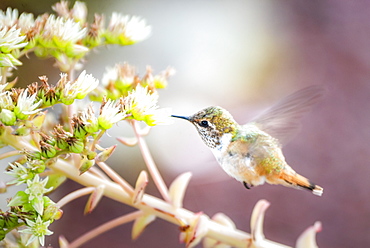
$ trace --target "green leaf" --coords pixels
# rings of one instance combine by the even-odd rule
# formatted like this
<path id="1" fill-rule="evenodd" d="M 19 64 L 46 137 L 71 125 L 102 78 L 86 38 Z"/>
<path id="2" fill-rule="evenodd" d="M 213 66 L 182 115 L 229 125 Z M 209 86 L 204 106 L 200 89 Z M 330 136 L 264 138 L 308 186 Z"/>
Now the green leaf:
<path id="1" fill-rule="evenodd" d="M 11 200 L 8 204 L 8 207 L 13 206 L 22 206 L 26 204 L 28 204 L 28 194 L 27 194 L 23 191 L 18 191 L 14 197 Z"/>
<path id="2" fill-rule="evenodd" d="M 54 190 L 62 184 L 68 178 L 64 175 L 60 174 L 52 174 L 48 176 L 49 178 L 45 187 L 47 188 L 51 188 L 52 186 L 53 190 Z"/>

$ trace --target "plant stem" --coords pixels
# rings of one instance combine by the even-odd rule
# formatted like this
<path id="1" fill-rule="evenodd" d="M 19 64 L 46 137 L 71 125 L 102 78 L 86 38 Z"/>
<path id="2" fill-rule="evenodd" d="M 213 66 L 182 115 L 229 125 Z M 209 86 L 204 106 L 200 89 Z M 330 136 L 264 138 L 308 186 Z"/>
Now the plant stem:
<path id="1" fill-rule="evenodd" d="M 170 203 L 171 201 L 169 194 L 168 189 L 162 177 L 159 172 L 157 167 L 153 159 L 144 139 L 142 137 L 139 129 L 138 122 L 132 119 L 131 123 L 133 127 L 142 155 L 155 184 L 159 191 L 165 201 Z"/>
<path id="2" fill-rule="evenodd" d="M 95 146 L 99 141 L 102 136 L 103 136 L 106 131 L 105 130 L 101 130 L 97 136 L 95 137 L 90 146 L 90 150 L 93 151 L 95 150 Z"/>
<path id="3" fill-rule="evenodd" d="M 154 214 L 154 215 L 176 225 L 180 226 L 184 225 L 184 221 L 194 219 L 196 214 L 183 208 L 175 208 L 169 203 L 150 195 L 144 194 L 142 201 L 134 206 L 132 203 L 132 199 L 128 193 L 123 190 L 121 186 L 114 182 L 104 180 L 92 174 L 88 171 L 81 175 L 80 176 L 77 168 L 63 160 L 59 159 L 56 163 L 51 165 L 50 168 L 54 171 L 65 175 L 69 178 L 82 185 L 87 186 L 96 187 L 102 184 L 105 185 L 104 195 L 109 198 L 136 208 L 148 214 Z M 224 226 L 206 217 L 208 220 L 206 224 L 207 226 L 207 231 L 206 236 L 235 247 L 247 247 L 251 238 L 251 235 L 242 231 L 230 228 L 231 227 Z M 266 240 L 266 244 L 276 245 L 276 243 L 268 240 Z M 288 246 L 278 245 L 282 248 L 286 248 Z"/>
<path id="4" fill-rule="evenodd" d="M 0 155 L 0 160 L 10 157 L 22 154 L 18 151 L 16 149 L 15 151 L 11 151 L 1 154 Z"/>
<path id="5" fill-rule="evenodd" d="M 92 230 L 86 233 L 71 243 L 68 247 L 69 248 L 75 248 L 80 246 L 90 240 L 105 232 L 118 226 L 132 221 L 134 220 L 143 214 L 142 211 L 135 211 L 135 212 L 116 218 L 99 226 Z"/>
<path id="6" fill-rule="evenodd" d="M 125 192 L 126 192 L 131 196 L 129 197 L 133 197 L 134 193 L 134 189 L 119 175 L 107 165 L 103 162 L 97 162 L 98 166 L 115 182 L 119 184 Z"/>
<path id="7" fill-rule="evenodd" d="M 10 126 L 6 126 L 5 125 L 3 133 L 1 136 L 1 140 L 6 142 L 9 146 L 11 146 L 17 150 L 20 151 L 28 150 L 29 151 L 35 151 L 38 149 L 32 145 L 30 140 L 26 140 L 27 138 L 27 136 L 16 136 L 12 134 L 13 130 Z M 30 138 L 29 135 L 28 138 Z"/>
<path id="8" fill-rule="evenodd" d="M 56 203 L 56 204 L 58 207 L 62 207 L 66 204 L 82 196 L 92 193 L 95 189 L 94 187 L 86 187 L 81 189 L 80 189 L 70 193 L 65 196 Z"/>
<path id="9" fill-rule="evenodd" d="M 7 78 L 6 74 L 8 69 L 8 67 L 3 67 L 0 69 L 1 73 L 0 71 L 1 80 L 0 85 L 2 85 L 6 83 L 7 82 Z"/>

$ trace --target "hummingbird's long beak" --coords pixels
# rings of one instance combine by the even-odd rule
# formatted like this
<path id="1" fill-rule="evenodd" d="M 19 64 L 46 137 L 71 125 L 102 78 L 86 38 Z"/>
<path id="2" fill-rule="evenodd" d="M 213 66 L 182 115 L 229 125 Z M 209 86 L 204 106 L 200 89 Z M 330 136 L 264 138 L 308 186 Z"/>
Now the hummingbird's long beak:
<path id="1" fill-rule="evenodd" d="M 173 117 L 183 119 L 190 121 L 190 118 L 186 116 L 182 116 L 172 115 L 170 116 Z"/>

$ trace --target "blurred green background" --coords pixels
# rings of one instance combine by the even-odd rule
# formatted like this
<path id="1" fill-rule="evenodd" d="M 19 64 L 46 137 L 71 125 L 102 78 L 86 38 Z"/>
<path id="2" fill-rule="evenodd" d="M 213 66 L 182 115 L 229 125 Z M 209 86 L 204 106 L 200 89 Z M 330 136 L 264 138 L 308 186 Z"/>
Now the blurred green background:
<path id="1" fill-rule="evenodd" d="M 204 107 L 216 104 L 228 109 L 239 123 L 243 123 L 281 98 L 307 85 L 316 84 L 324 85 L 327 89 L 327 96 L 302 121 L 302 130 L 283 150 L 289 165 L 324 188 L 324 196 L 317 197 L 307 192 L 276 186 L 265 185 L 248 190 L 224 173 L 190 124 L 177 119 L 173 125 L 154 127 L 147 139 L 155 160 L 168 185 L 179 173 L 191 171 L 193 176 L 185 198 L 184 207 L 195 212 L 201 211 L 210 216 L 221 211 L 235 221 L 237 228 L 249 232 L 250 213 L 258 199 L 267 199 L 271 204 L 265 218 L 265 234 L 268 239 L 294 246 L 297 236 L 317 220 L 322 222 L 323 230 L 316 236 L 319 247 L 370 247 L 370 241 L 370 179 L 370 169 L 368 155 L 370 151 L 370 117 L 368 107 L 370 103 L 370 1 L 321 0 L 197 1 L 106 1 L 87 0 L 90 21 L 95 12 L 105 14 L 108 18 L 113 11 L 145 18 L 154 31 L 149 39 L 132 46 L 122 47 L 110 47 L 91 52 L 85 64 L 86 71 L 101 79 L 106 67 L 125 61 L 137 67 L 142 76 L 145 72 L 146 65 L 151 65 L 156 73 L 171 65 L 178 71 L 170 80 L 168 88 L 160 91 L 160 107 L 172 107 L 174 114 L 189 115 Z M 57 237 L 62 234 L 70 241 L 97 225 L 133 210 L 105 198 L 92 214 L 83 217 L 86 196 L 63 207 L 64 217 L 49 228 L 56 233 L 44 241 L 52 247 L 58 247 Z M 82 247 L 185 247 L 178 243 L 178 227 L 157 219 L 135 242 L 130 239 L 131 224 L 126 224 L 98 237 Z M 118 151 L 107 162 L 133 185 L 138 175 L 145 167 L 137 147 L 129 148 L 119 144 Z M 15 71 L 21 85 L 38 81 L 38 76 L 47 75 L 52 83 L 60 77 L 51 60 L 38 60 L 31 55 L 29 59 L 23 59 L 24 66 Z M 36 14 L 52 12 L 51 5 L 57 1 L 15 1 L 1 0 L 0 5 L 3 10 L 9 7 Z M 109 132 L 111 137 L 106 136 L 102 146 L 116 144 L 115 136 L 132 136 L 129 126 L 122 123 Z M 80 186 L 69 181 L 50 197 L 55 201 Z M 149 194 L 159 195 L 151 182 L 148 190 Z M 11 195 L 0 195 L 1 202 Z"/>

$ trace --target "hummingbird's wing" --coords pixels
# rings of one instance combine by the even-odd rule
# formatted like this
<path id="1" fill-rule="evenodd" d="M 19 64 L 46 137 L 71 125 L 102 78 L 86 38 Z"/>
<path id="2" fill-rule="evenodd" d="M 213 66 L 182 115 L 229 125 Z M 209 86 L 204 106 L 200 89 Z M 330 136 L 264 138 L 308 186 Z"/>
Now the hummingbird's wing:
<path id="1" fill-rule="evenodd" d="M 279 140 L 282 145 L 286 144 L 300 128 L 300 120 L 303 115 L 311 109 L 312 105 L 318 102 L 323 97 L 325 90 L 320 86 L 314 85 L 302 89 L 284 98 L 251 121 L 254 124 L 259 128 L 273 137 Z"/>

